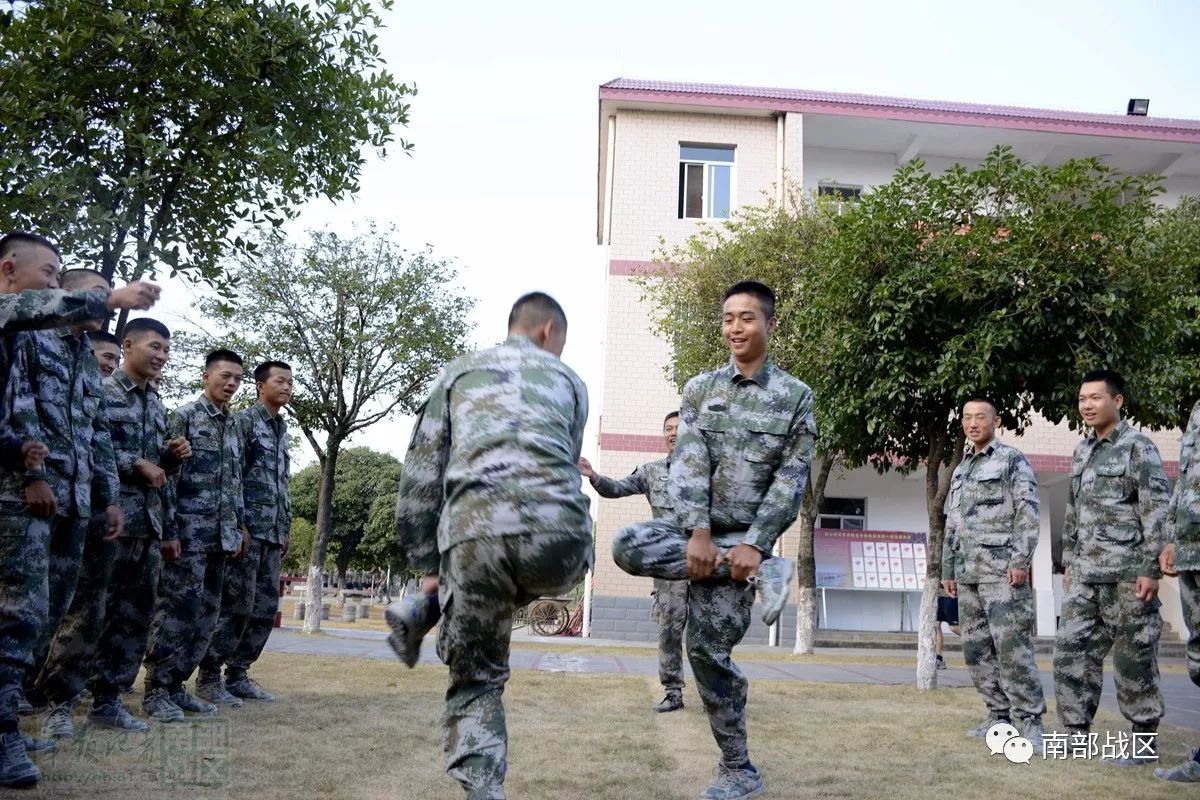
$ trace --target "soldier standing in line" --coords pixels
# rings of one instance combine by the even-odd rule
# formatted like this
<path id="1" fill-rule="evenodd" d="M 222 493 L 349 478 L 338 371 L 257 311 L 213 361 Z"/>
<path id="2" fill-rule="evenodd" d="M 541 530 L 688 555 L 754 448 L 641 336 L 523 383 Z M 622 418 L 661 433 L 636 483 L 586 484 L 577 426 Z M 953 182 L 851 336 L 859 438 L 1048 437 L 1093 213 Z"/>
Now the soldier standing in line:
<path id="1" fill-rule="evenodd" d="M 1014 716 L 1022 733 L 1038 751 L 1042 750 L 1044 698 L 1033 645 L 1035 610 L 1029 574 L 1040 526 L 1038 491 L 1034 471 L 1023 453 L 997 440 L 998 412 L 993 402 L 976 397 L 964 403 L 962 424 L 968 442 L 963 460 L 954 471 L 945 507 L 947 519 L 942 558 L 943 588 L 958 601 L 964 659 L 989 713 L 981 725 L 967 733 L 981 739 L 998 720 L 1011 723 Z"/>
<path id="2" fill-rule="evenodd" d="M 710 800 L 736 800 L 761 794 L 764 780 L 749 758 L 746 736 L 747 681 L 730 655 L 749 627 L 756 584 L 763 598 L 763 622 L 773 624 L 785 606 L 795 566 L 790 560 L 770 556 L 776 540 L 796 520 L 808 478 L 816 434 L 812 389 L 773 364 L 768 355 L 769 338 L 776 326 L 774 292 L 762 283 L 747 281 L 733 285 L 725 294 L 722 328 L 732 358 L 726 366 L 693 378 L 684 389 L 679 440 L 671 465 L 671 487 L 675 497 L 675 515 L 624 528 L 613 541 L 613 558 L 627 574 L 677 580 L 689 579 L 687 645 L 690 664 L 721 755 L 715 780 L 700 797 Z"/>
<path id="3" fill-rule="evenodd" d="M 71 703 L 91 677 L 92 707 L 87 718 L 91 724 L 138 732 L 148 730 L 148 724 L 134 718 L 119 699 L 120 676 L 137 670 L 145 649 L 158 581 L 164 500 L 162 489 L 170 472 L 191 454 L 189 445 L 182 437 L 167 443 L 166 410 L 147 380 L 160 375 L 170 351 L 170 331 L 155 319 L 137 318 L 128 322 L 122 333 L 125 358 L 121 368 L 104 381 L 109 423 L 120 483 L 119 499 L 126 522 L 120 538 L 108 538 L 93 518 L 84 552 L 80 579 L 69 611 L 55 636 L 38 686 L 52 703 Z"/>
<path id="4" fill-rule="evenodd" d="M 66 292 L 55 289 L 61 264 L 59 253 L 52 243 L 37 234 L 18 232 L 0 238 L 0 331 L 7 336 L 0 345 L 0 381 L 3 385 L 3 408 L 0 412 L 0 450 L 5 456 L 0 466 L 0 787 L 17 788 L 35 786 L 41 775 L 27 753 L 53 748 L 53 741 L 23 737 L 18 730 L 18 709 L 25 672 L 32 666 L 34 642 L 48 615 L 48 552 L 50 521 L 56 510 L 53 492 L 46 482 L 43 461 L 49 450 L 41 441 L 23 440 L 11 429 L 15 418 L 37 412 L 21 350 L 13 352 L 12 332 L 74 324 L 85 319 L 101 319 L 117 308 L 146 309 L 159 299 L 159 287 L 139 281 L 112 292 L 106 286 L 90 292 Z"/>
<path id="5" fill-rule="evenodd" d="M 243 556 L 250 537 L 245 533 L 240 447 L 236 427 L 227 405 L 240 386 L 243 372 L 242 358 L 232 351 L 221 349 L 208 354 L 205 363 L 203 396 L 168 414 L 168 437 L 187 439 L 192 455 L 168 481 L 166 489 L 174 505 L 173 514 L 164 520 L 163 560 L 145 664 L 146 671 L 143 710 L 152 718 L 167 722 L 182 721 L 184 712 L 211 714 L 218 708 L 188 692 L 184 686 L 207 651 L 220 614 L 227 558 Z"/>
<path id="6" fill-rule="evenodd" d="M 272 702 L 275 698 L 247 674 L 250 667 L 258 659 L 271 633 L 278 604 L 281 565 L 290 544 L 291 506 L 289 491 L 290 474 L 287 425 L 280 411 L 290 400 L 293 387 L 292 368 L 284 362 L 269 361 L 259 365 L 254 372 L 259 402 L 234 416 L 242 454 L 243 495 L 250 545 L 244 557 L 228 564 L 220 619 L 200 668 L 196 695 L 214 704 L 240 706 L 244 698 Z"/>
<path id="7" fill-rule="evenodd" d="M 411 567 L 426 574 L 420 593 L 393 603 L 385 614 L 393 632 L 388 641 L 408 667 L 416 664 L 421 638 L 441 619 L 436 647 L 450 674 L 444 717 L 446 772 L 463 786 L 470 800 L 502 800 L 507 763 L 507 734 L 501 697 L 507 678 L 512 622 L 517 609 L 540 596 L 561 594 L 577 584 L 592 564 L 592 524 L 577 467 L 588 410 L 587 390 L 576 374 L 560 360 L 568 325 L 560 304 L 537 291 L 518 298 L 511 311 L 505 343 L 460 357 L 446 366 L 418 415 L 399 484 L 396 517 L 398 539 Z"/>
<path id="8" fill-rule="evenodd" d="M 123 527 L 123 515 L 117 500 L 119 486 L 99 372 L 87 333 L 103 324 L 96 319 L 58 330 L 19 333 L 12 342 L 13 350 L 22 352 L 37 412 L 12 421 L 13 430 L 24 438 L 44 441 L 51 451 L 46 460 L 46 476 L 55 496 L 56 510 L 48 550 L 48 615 L 35 643 L 33 667 L 25 675 L 26 694 L 34 707 L 48 701 L 37 694 L 35 684 L 44 665 L 52 639 L 67 612 L 75 592 L 88 528 L 95 510 L 104 512 L 105 536 L 118 537 Z M 47 738 L 66 738 L 72 736 L 72 703 L 50 701 L 42 719 L 42 735 Z M 61 275 L 65 289 L 84 291 L 107 288 L 109 282 L 98 272 L 76 268 Z"/>
<path id="9" fill-rule="evenodd" d="M 682 660 L 683 637 L 687 619 L 687 581 L 672 581 L 655 578 L 654 583 L 652 616 L 659 625 L 659 678 L 666 694 L 652 709 L 660 714 L 684 708 L 682 693 L 685 684 Z M 580 470 L 601 497 L 613 499 L 642 494 L 646 495 L 655 520 L 673 514 L 673 503 L 669 490 L 670 460 L 676 443 L 679 424 L 679 411 L 671 411 L 663 421 L 663 433 L 668 457 L 641 465 L 628 477 L 619 481 L 595 473 L 587 459 L 580 459 Z"/>
<path id="10" fill-rule="evenodd" d="M 1184 620 L 1188 633 L 1186 656 L 1189 676 L 1195 685 L 1200 686 L 1200 446 L 1200 401 L 1193 408 L 1181 444 L 1178 479 L 1171 497 L 1167 519 L 1168 543 L 1160 557 L 1160 567 L 1165 575 L 1177 576 Z M 1169 768 L 1159 768 L 1154 771 L 1155 778 L 1173 782 L 1200 782 L 1200 749 L 1195 749 L 1188 760 Z"/>
<path id="11" fill-rule="evenodd" d="M 1102 692 L 1104 659 L 1112 649 L 1119 710 L 1133 724 L 1133 750 L 1127 755 L 1105 760 L 1116 766 L 1143 766 L 1156 751 L 1156 732 L 1165 707 L 1159 686 L 1157 649 L 1162 627 L 1158 589 L 1169 485 L 1158 450 L 1148 436 L 1134 430 L 1120 416 L 1125 390 L 1123 377 L 1110 370 L 1097 370 L 1084 375 L 1079 394 L 1079 409 L 1091 432 L 1075 449 L 1062 539 L 1065 593 L 1055 647 L 1054 666 L 1057 705 L 1062 722 L 1072 734 L 1088 734 Z"/>

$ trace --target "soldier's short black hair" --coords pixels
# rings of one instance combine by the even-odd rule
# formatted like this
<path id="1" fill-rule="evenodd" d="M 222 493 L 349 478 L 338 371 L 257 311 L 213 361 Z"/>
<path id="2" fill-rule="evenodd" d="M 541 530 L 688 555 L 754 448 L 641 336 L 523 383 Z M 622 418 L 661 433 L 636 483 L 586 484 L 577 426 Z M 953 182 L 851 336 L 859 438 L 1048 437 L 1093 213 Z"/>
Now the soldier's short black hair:
<path id="1" fill-rule="evenodd" d="M 111 281 L 103 276 L 101 272 L 87 268 L 72 268 L 61 272 L 59 278 L 59 283 L 60 287 L 66 290 L 74 289 L 90 279 L 98 279 L 110 288 L 112 285 Z"/>
<path id="2" fill-rule="evenodd" d="M 128 320 L 122 331 L 122 336 L 126 338 L 136 338 L 146 333 L 153 333 L 165 339 L 169 340 L 171 336 L 169 329 L 161 322 L 152 318 L 144 317 Z"/>
<path id="3" fill-rule="evenodd" d="M 679 411 L 676 410 L 669 413 L 664 417 L 663 423 L 664 427 L 670 420 L 674 418 L 678 418 L 680 415 Z"/>
<path id="4" fill-rule="evenodd" d="M 963 405 L 964 409 L 966 404 L 974 402 L 986 404 L 990 406 L 995 414 L 999 417 L 999 408 L 996 402 L 986 395 L 982 394 L 975 394 L 970 396 L 964 401 Z"/>
<path id="5" fill-rule="evenodd" d="M 0 238 L 0 260 L 11 254 L 11 249 L 17 244 L 29 244 L 41 246 L 48 248 L 57 256 L 61 258 L 61 254 L 55 244 L 45 237 L 28 231 L 12 231 Z"/>
<path id="6" fill-rule="evenodd" d="M 759 302 L 766 319 L 771 319 L 775 317 L 776 303 L 776 296 L 772 289 L 761 282 L 750 280 L 737 282 L 727 289 L 723 298 L 723 302 L 735 295 L 742 294 L 748 294 L 756 298 Z"/>
<path id="7" fill-rule="evenodd" d="M 92 344 L 101 343 L 110 344 L 120 348 L 120 343 L 115 335 L 106 331 L 101 331 L 88 332 L 88 339 Z"/>
<path id="8" fill-rule="evenodd" d="M 270 376 L 270 372 L 272 368 L 277 368 L 292 372 L 292 367 L 285 362 L 275 360 L 260 363 L 254 370 L 253 375 L 256 382 L 266 381 Z"/>
<path id="9" fill-rule="evenodd" d="M 508 325 L 510 329 L 519 325 L 535 328 L 551 320 L 561 327 L 565 329 L 567 325 L 567 319 L 564 311 L 560 304 L 551 296 L 543 292 L 537 291 L 520 296 L 512 307 L 508 320 Z"/>
<path id="10" fill-rule="evenodd" d="M 1113 370 L 1105 369 L 1098 369 L 1087 372 L 1082 378 L 1081 383 L 1099 382 L 1104 381 L 1111 397 L 1121 396 L 1125 396 L 1126 392 L 1126 386 L 1124 378 L 1120 373 Z"/>
<path id="11" fill-rule="evenodd" d="M 205 365 L 206 370 L 211 367 L 214 363 L 221 362 L 231 362 L 239 365 L 243 365 L 243 361 L 242 357 L 232 350 L 226 349 L 218 349 L 211 352 L 206 356 Z"/>

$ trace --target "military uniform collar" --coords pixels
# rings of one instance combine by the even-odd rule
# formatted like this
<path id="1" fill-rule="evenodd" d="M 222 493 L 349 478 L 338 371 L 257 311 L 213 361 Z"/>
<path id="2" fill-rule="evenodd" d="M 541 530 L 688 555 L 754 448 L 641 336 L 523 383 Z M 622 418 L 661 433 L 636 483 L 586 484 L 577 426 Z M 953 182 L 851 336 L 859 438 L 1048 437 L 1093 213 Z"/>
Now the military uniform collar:
<path id="1" fill-rule="evenodd" d="M 524 349 L 540 349 L 534 344 L 530 338 L 522 334 L 509 334 L 505 341 L 506 345 L 518 347 Z"/>
<path id="2" fill-rule="evenodd" d="M 732 357 L 723 370 L 723 375 L 728 381 L 739 385 L 745 382 L 753 382 L 763 388 L 767 388 L 775 368 L 769 355 L 758 371 L 752 376 L 748 378 L 743 376 Z"/>
<path id="3" fill-rule="evenodd" d="M 1001 443 L 998 438 L 994 436 L 983 450 L 977 453 L 973 443 L 967 442 L 964 448 L 964 460 L 979 457 L 989 457 L 997 450 Z"/>
<path id="4" fill-rule="evenodd" d="M 269 423 L 273 424 L 278 420 L 282 419 L 282 410 L 278 416 L 272 416 L 268 408 L 259 400 L 254 407 L 260 418 Z"/>
<path id="5" fill-rule="evenodd" d="M 113 379 L 121 389 L 127 393 L 133 391 L 141 390 L 147 392 L 155 391 L 148 384 L 144 387 L 139 387 L 128 374 L 118 368 L 113 375 Z"/>
<path id="6" fill-rule="evenodd" d="M 1121 419 L 1109 434 L 1101 439 L 1093 428 L 1088 437 L 1088 442 L 1094 446 L 1105 441 L 1115 445 L 1131 428 L 1125 419 Z"/>
<path id="7" fill-rule="evenodd" d="M 207 396 L 202 394 L 199 401 L 201 408 L 207 412 L 212 417 L 223 417 L 227 415 L 226 409 L 216 406 Z"/>

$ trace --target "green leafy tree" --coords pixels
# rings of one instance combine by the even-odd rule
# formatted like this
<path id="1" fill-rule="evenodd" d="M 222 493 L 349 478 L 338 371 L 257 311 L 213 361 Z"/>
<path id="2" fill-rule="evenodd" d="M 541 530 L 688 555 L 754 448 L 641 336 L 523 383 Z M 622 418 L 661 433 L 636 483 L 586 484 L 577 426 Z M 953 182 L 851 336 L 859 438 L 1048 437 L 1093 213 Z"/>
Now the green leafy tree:
<path id="1" fill-rule="evenodd" d="M 1120 176 L 1093 158 L 1050 168 L 1025 164 L 1000 147 L 976 170 L 957 166 L 935 177 L 916 162 L 899 170 L 890 183 L 877 187 L 839 217 L 811 298 L 799 311 L 818 320 L 840 320 L 825 363 L 830 376 L 823 425 L 835 435 L 848 463 L 908 473 L 924 468 L 930 556 L 922 602 L 918 657 L 918 687 L 935 689 L 934 620 L 944 525 L 943 509 L 952 470 L 962 459 L 964 439 L 957 413 L 968 396 L 983 391 L 996 403 L 1007 428 L 1021 432 L 1037 414 L 1052 422 L 1079 423 L 1075 405 L 1079 378 L 1088 368 L 1109 367 L 1125 371 L 1134 389 L 1125 413 L 1134 421 L 1152 427 L 1177 425 L 1180 381 L 1166 379 L 1182 338 L 1173 317 L 1178 296 L 1195 294 L 1195 284 L 1180 285 L 1176 266 L 1163 260 L 1158 233 L 1163 213 L 1156 201 L 1160 178 Z"/>
<path id="2" fill-rule="evenodd" d="M 811 294 L 810 282 L 823 266 L 823 251 L 841 206 L 837 202 L 814 199 L 796 185 L 789 185 L 781 202 L 770 198 L 764 205 L 740 208 L 731 219 L 717 226 L 703 226 L 680 246 L 659 248 L 655 271 L 639 280 L 647 298 L 653 302 L 655 331 L 673 345 L 668 377 L 681 389 L 691 377 L 727 362 L 730 354 L 721 334 L 720 311 L 724 292 L 736 281 L 754 279 L 770 285 L 777 293 L 779 325 L 772 339 L 772 358 L 784 369 L 806 381 L 814 390 L 819 421 L 823 416 L 828 374 L 822 359 L 833 324 L 821 324 L 812 316 L 797 313 Z M 818 440 L 818 461 L 807 487 L 796 530 L 798 575 L 796 654 L 813 652 L 817 624 L 813 528 L 828 480 L 837 461 L 837 447 L 823 429 Z"/>
<path id="3" fill-rule="evenodd" d="M 376 569 L 380 566 L 360 548 L 372 532 L 372 523 L 377 521 L 376 509 L 390 497 L 393 510 L 401 465 L 394 456 L 365 447 L 354 447 L 341 452 L 335 474 L 336 485 L 332 501 L 328 550 L 336 568 L 339 589 L 344 587 L 348 568 Z M 321 477 L 320 464 L 312 464 L 296 474 L 292 481 L 293 514 L 315 525 Z M 395 540 L 394 521 L 391 525 L 391 539 Z"/>
<path id="4" fill-rule="evenodd" d="M 395 242 L 393 232 L 372 227 L 349 238 L 329 232 L 312 232 L 306 244 L 293 245 L 279 235 L 268 238 L 258 254 L 241 259 L 234 274 L 239 286 L 237 307 L 212 296 L 200 302 L 201 334 L 186 340 L 194 356 L 218 344 L 240 351 L 250 366 L 268 359 L 285 361 L 293 367 L 296 385 L 288 409 L 290 423 L 298 427 L 318 459 L 319 480 L 314 518 L 315 538 L 309 561 L 309 591 L 305 632 L 319 630 L 321 578 L 330 546 L 340 456 L 349 437 L 399 412 L 414 413 L 442 365 L 466 349 L 470 324 L 467 317 L 475 301 L 460 291 L 453 262 L 436 258 L 429 249 L 408 253 Z M 182 363 L 197 361 L 183 353 Z"/>
<path id="5" fill-rule="evenodd" d="M 0 214 L 9 226 L 49 231 L 70 251 L 91 252 L 107 278 L 154 277 L 161 269 L 230 292 L 231 281 L 224 268 L 229 254 L 252 254 L 258 235 L 294 215 L 303 203 L 318 196 L 334 200 L 356 193 L 367 149 L 382 155 L 393 141 L 405 152 L 411 145 L 395 138 L 396 129 L 407 124 L 411 88 L 388 73 L 376 37 L 391 0 L 127 0 L 117 3 L 88 0 L 49 0 L 29 4 L 10 17 L 0 50 L 0 110 L 5 142 L 0 151 Z"/>
<path id="6" fill-rule="evenodd" d="M 313 523 L 300 517 L 294 517 L 292 522 L 290 544 L 289 550 L 283 561 L 282 567 L 285 572 L 292 573 L 298 573 L 305 572 L 310 559 L 315 537 L 315 529 Z M 293 483 L 292 496 L 295 503 L 294 485 L 296 480 L 293 475 Z"/>

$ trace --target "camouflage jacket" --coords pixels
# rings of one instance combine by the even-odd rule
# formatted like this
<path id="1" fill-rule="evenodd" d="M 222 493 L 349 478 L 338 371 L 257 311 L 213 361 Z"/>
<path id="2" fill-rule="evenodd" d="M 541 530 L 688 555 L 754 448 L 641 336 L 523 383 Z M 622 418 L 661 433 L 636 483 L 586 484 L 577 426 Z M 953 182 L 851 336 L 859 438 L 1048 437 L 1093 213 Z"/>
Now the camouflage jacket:
<path id="1" fill-rule="evenodd" d="M 1179 464 L 1179 476 L 1170 500 L 1168 515 L 1168 539 L 1176 544 L 1175 564 L 1178 569 L 1190 571 L 1200 571 L 1200 450 L 1197 440 L 1200 435 L 1200 401 L 1193 408 L 1182 440 Z"/>
<path id="2" fill-rule="evenodd" d="M 1150 439 L 1121 421 L 1108 437 L 1099 440 L 1094 432 L 1075 447 L 1062 539 L 1063 561 L 1071 581 L 1102 583 L 1131 581 L 1139 577 L 1161 578 L 1157 558 L 1164 544 L 1166 515 L 1169 502 L 1169 485 L 1158 450 Z"/>
<path id="3" fill-rule="evenodd" d="M 121 369 L 103 381 L 113 445 L 120 482 L 119 502 L 124 514 L 124 536 L 162 538 L 170 497 L 166 490 L 148 486 L 134 471 L 134 462 L 145 459 L 169 472 L 179 466 L 169 458 L 166 450 L 167 436 L 166 410 L 154 389 L 140 387 Z"/>
<path id="4" fill-rule="evenodd" d="M 72 292 L 56 290 L 27 290 L 18 294 L 0 294 L 0 334 L 7 335 L 18 331 L 70 326 L 91 319 L 103 319 L 109 314 L 106 304 L 109 293 L 108 289 L 97 289 L 86 292 Z M 24 473 L 23 458 L 20 451 L 25 441 L 13 431 L 9 424 L 10 415 L 5 413 L 0 424 L 0 469 Z M 0 396 L 6 391 L 12 359 L 7 339 L 0 349 Z M 14 395 L 28 390 L 28 386 L 22 387 L 14 386 Z M 29 405 L 28 401 L 21 401 L 16 405 Z"/>
<path id="5" fill-rule="evenodd" d="M 254 538 L 278 545 L 290 538 L 291 518 L 291 504 L 289 492 L 290 472 L 287 426 L 282 414 L 273 418 L 261 402 L 252 407 L 234 415 L 242 457 L 243 494 L 246 526 Z"/>
<path id="6" fill-rule="evenodd" d="M 184 549 L 233 552 L 240 548 L 244 518 L 240 446 L 235 423 L 227 410 L 218 408 L 205 395 L 169 413 L 167 421 L 167 440 L 182 436 L 189 441 L 193 453 L 169 479 L 168 492 L 174 502 L 173 513 L 165 517 L 164 538 L 179 540 Z"/>
<path id="7" fill-rule="evenodd" d="M 119 485 L 98 365 L 86 334 L 76 338 L 68 329 L 17 333 L 11 341 L 12 350 L 20 352 L 34 403 L 9 420 L 13 430 L 24 441 L 34 440 L 44 442 L 51 452 L 45 462 L 45 476 L 55 495 L 59 516 L 89 519 L 93 513 L 118 502 Z M 6 497 L 23 496 L 23 482 L 6 481 L 3 490 Z"/>
<path id="8" fill-rule="evenodd" d="M 497 536 L 547 533 L 570 534 L 590 542 L 593 530 L 578 464 L 588 409 L 587 389 L 577 375 L 554 355 L 542 350 L 524 336 L 510 336 L 502 345 L 462 356 L 446 366 L 417 417 L 398 488 L 396 523 L 398 537 L 413 569 L 436 571 L 440 554 L 462 541 Z"/>
<path id="9" fill-rule="evenodd" d="M 1008 569 L 1028 570 L 1039 538 L 1040 524 L 1037 482 L 1031 465 L 1021 451 L 993 439 L 981 453 L 975 453 L 973 444 L 968 444 L 963 460 L 954 471 L 944 510 L 947 518 L 942 557 L 942 577 L 971 584 L 1006 581 Z"/>
<path id="10" fill-rule="evenodd" d="M 669 475 L 676 516 L 684 530 L 709 529 L 720 546 L 748 543 L 768 555 L 777 539 L 796 519 L 806 486 L 817 432 L 813 409 L 813 393 L 808 386 L 777 367 L 768 359 L 753 378 L 744 378 L 732 362 L 721 368 L 690 379 L 683 392 L 680 429 Z"/>
<path id="11" fill-rule="evenodd" d="M 639 494 L 645 495 L 651 507 L 655 520 L 673 513 L 673 501 L 670 496 L 669 483 L 670 457 L 659 460 L 647 463 L 638 467 L 627 477 L 619 481 L 597 474 L 590 482 L 600 496 L 608 499 L 621 498 Z"/>

